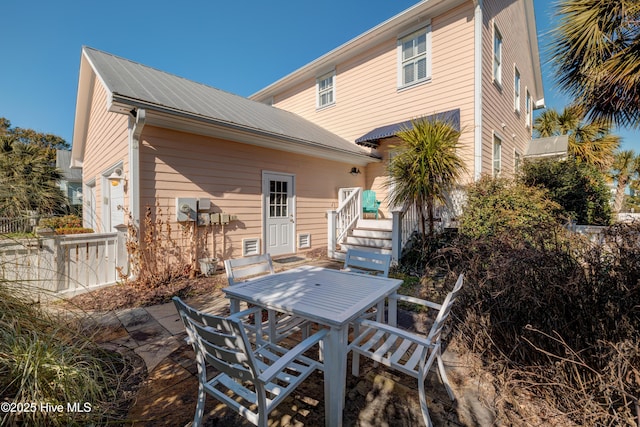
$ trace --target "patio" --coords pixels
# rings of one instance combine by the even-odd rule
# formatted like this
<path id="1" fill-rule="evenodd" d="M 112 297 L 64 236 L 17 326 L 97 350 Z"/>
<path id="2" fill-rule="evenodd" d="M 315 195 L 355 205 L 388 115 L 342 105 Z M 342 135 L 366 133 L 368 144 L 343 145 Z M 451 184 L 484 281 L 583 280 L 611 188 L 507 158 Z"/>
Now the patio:
<path id="1" fill-rule="evenodd" d="M 186 333 L 173 304 L 169 303 L 148 307 L 108 312 L 96 319 L 104 330 L 103 339 L 104 345 L 111 348 L 125 348 L 139 356 L 140 368 L 149 374 L 138 392 L 137 399 L 128 415 L 129 425 L 146 426 L 182 426 L 191 423 L 196 403 L 197 371 L 193 350 L 184 340 Z M 422 422 L 415 380 L 393 372 L 362 359 L 360 377 L 347 376 L 347 388 L 344 421 L 345 426 L 418 425 Z M 449 426 L 472 425 L 491 425 L 493 418 L 486 401 L 492 394 L 482 388 L 465 361 L 451 351 L 444 354 L 457 402 L 452 404 L 436 373 L 429 374 L 429 405 L 435 425 Z M 317 371 L 306 381 L 271 414 L 270 420 L 274 426 L 324 426 L 323 374 Z M 250 424 L 213 398 L 208 398 L 205 413 L 205 426 L 245 426 Z M 229 302 L 219 290 L 211 296 L 185 299 L 192 306 L 214 314 L 228 314 Z M 424 320 L 407 312 L 399 311 L 399 322 L 406 327 Z M 296 259 L 278 267 L 291 268 L 309 261 Z M 312 264 L 338 268 L 341 264 L 330 261 L 316 261 Z"/>

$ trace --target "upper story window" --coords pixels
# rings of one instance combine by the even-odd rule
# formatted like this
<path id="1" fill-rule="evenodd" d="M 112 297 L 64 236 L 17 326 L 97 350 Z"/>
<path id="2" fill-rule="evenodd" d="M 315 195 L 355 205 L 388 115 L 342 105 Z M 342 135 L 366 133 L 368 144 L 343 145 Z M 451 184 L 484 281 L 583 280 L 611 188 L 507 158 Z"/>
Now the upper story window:
<path id="1" fill-rule="evenodd" d="M 502 83 L 502 79 L 501 81 L 502 73 L 502 52 L 503 40 L 501 35 L 499 31 L 494 24 L 494 40 L 493 55 L 494 59 L 493 64 L 493 74 L 494 82 L 501 86 Z"/>
<path id="2" fill-rule="evenodd" d="M 520 74 L 517 68 L 515 68 L 514 71 L 514 111 L 518 113 L 520 112 L 521 94 L 521 79 Z"/>
<path id="3" fill-rule="evenodd" d="M 493 176 L 495 177 L 499 176 L 502 168 L 501 156 L 502 152 L 502 140 L 498 135 L 494 134 L 493 149 Z"/>
<path id="4" fill-rule="evenodd" d="M 399 77 L 398 82 L 400 87 L 408 86 L 430 79 L 430 25 L 400 39 L 398 44 L 399 50 Z"/>
<path id="5" fill-rule="evenodd" d="M 317 108 L 322 108 L 326 106 L 333 105 L 335 102 L 335 70 L 318 78 L 316 82 L 317 92 Z"/>

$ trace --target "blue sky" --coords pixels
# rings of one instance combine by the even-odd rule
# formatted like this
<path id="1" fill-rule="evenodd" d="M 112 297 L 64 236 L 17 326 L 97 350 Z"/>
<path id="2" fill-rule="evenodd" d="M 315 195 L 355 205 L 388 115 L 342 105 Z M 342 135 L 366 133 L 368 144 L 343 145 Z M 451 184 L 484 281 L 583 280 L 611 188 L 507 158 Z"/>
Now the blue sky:
<path id="1" fill-rule="evenodd" d="M 315 3 L 293 0 L 227 2 L 206 0 L 177 1 L 113 0 L 100 2 L 69 0 L 5 0 L 2 7 L 3 17 L 0 33 L 3 60 L 0 69 L 0 117 L 7 117 L 13 125 L 59 135 L 71 143 L 81 47 L 87 45 L 193 80 L 244 96 L 248 96 L 278 79 L 414 4 L 417 0 L 327 0 Z M 544 57 L 544 48 L 553 19 L 552 0 L 535 0 L 540 48 Z M 551 67 L 543 56 L 542 61 L 546 104 L 561 110 L 567 102 L 554 85 Z M 640 153 L 640 131 L 620 130 L 624 149 L 633 149 Z"/>

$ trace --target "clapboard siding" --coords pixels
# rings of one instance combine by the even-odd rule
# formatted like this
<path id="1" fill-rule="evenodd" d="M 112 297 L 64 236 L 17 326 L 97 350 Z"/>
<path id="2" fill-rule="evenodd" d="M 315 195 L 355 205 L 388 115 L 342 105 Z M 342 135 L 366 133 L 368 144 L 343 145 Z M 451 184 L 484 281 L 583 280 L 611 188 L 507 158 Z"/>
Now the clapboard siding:
<path id="1" fill-rule="evenodd" d="M 352 141 L 377 127 L 452 109 L 460 109 L 462 126 L 473 130 L 473 5 L 469 2 L 432 19 L 432 78 L 430 82 L 404 89 L 397 89 L 397 37 L 393 37 L 342 63 L 335 64 L 336 76 L 336 104 L 317 111 L 315 107 L 315 79 L 310 79 L 273 97 L 277 107 L 292 111 L 326 128 L 348 140 Z M 367 183 L 382 192 L 380 174 L 386 174 L 385 168 L 378 165 L 370 165 L 367 171 Z M 461 139 L 461 144 L 470 148 L 461 151 L 469 168 L 473 166 L 473 132 L 466 132 Z"/>
<path id="2" fill-rule="evenodd" d="M 143 131 L 140 162 L 141 174 L 141 203 L 142 207 L 158 205 L 172 224 L 178 238 L 180 227 L 175 226 L 175 197 L 207 198 L 211 200 L 213 212 L 223 212 L 238 216 L 238 220 L 225 227 L 223 244 L 221 227 L 214 227 L 213 235 L 216 240 L 216 257 L 241 257 L 242 238 L 262 238 L 262 171 L 268 171 L 295 174 L 296 210 L 296 233 L 311 233 L 312 248 L 326 247 L 326 211 L 336 208 L 338 188 L 364 185 L 364 175 L 354 177 L 349 174 L 351 164 L 330 161 L 213 138 L 147 126 Z M 211 233 L 208 227 L 199 227 L 201 233 Z"/>

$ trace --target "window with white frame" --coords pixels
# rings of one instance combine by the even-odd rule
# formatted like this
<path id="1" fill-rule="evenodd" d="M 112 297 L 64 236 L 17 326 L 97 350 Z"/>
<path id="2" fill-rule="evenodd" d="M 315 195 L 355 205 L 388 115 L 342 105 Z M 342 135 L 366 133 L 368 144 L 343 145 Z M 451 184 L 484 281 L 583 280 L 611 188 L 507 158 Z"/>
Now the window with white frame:
<path id="1" fill-rule="evenodd" d="M 525 99 L 526 120 L 526 126 L 531 128 L 532 124 L 532 112 L 531 97 L 529 92 L 527 89 Z"/>
<path id="2" fill-rule="evenodd" d="M 503 39 L 498 29 L 494 24 L 494 48 L 493 53 L 494 61 L 493 74 L 494 80 L 498 85 L 502 84 L 501 80 L 502 72 L 502 53 Z"/>
<path id="3" fill-rule="evenodd" d="M 399 55 L 399 87 L 409 86 L 430 79 L 430 25 L 400 39 L 398 43 Z"/>
<path id="4" fill-rule="evenodd" d="M 517 175 L 519 173 L 522 165 L 522 154 L 517 150 L 515 150 L 514 153 L 514 171 Z"/>
<path id="5" fill-rule="evenodd" d="M 494 134 L 493 143 L 493 176 L 496 177 L 500 175 L 501 169 L 502 140 L 498 135 Z"/>
<path id="6" fill-rule="evenodd" d="M 322 76 L 317 79 L 316 88 L 317 86 L 317 107 L 320 108 L 331 105 L 335 103 L 335 70 L 329 73 Z"/>
<path id="7" fill-rule="evenodd" d="M 521 77 L 518 69 L 516 67 L 514 70 L 514 111 L 518 113 L 520 112 L 521 94 Z"/>

